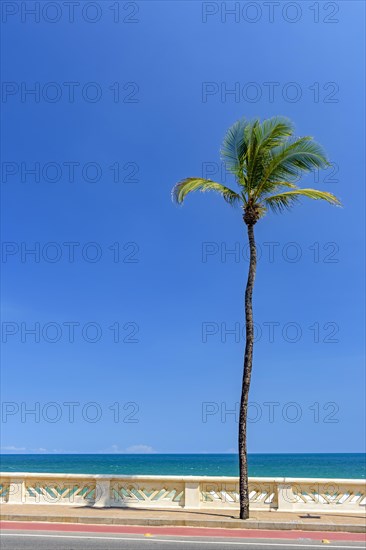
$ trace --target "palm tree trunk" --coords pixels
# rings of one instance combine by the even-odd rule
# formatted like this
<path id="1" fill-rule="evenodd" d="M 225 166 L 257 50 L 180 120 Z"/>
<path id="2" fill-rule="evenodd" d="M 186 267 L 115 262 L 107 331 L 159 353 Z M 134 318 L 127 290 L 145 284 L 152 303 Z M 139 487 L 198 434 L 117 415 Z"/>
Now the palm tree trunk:
<path id="1" fill-rule="evenodd" d="M 248 465 L 247 464 L 247 416 L 248 402 L 252 365 L 254 337 L 254 331 L 252 305 L 252 298 L 256 269 L 256 248 L 254 234 L 254 224 L 247 224 L 248 237 L 250 250 L 250 258 L 247 282 L 245 296 L 246 343 L 245 348 L 241 401 L 240 404 L 239 429 L 239 451 L 240 489 L 240 519 L 248 519 L 249 515 Z"/>

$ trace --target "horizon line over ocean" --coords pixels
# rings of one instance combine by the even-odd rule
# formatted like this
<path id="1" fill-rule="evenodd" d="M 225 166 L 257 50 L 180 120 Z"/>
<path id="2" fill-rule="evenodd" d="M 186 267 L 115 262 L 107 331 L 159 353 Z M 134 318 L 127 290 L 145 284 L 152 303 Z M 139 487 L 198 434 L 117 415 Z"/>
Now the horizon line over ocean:
<path id="1" fill-rule="evenodd" d="M 22 454 L 1 453 L 0 458 L 0 470 L 4 472 L 27 472 L 126 475 L 194 475 L 217 476 L 238 476 L 239 472 L 238 463 L 238 454 L 230 453 L 157 453 L 146 454 L 124 453 L 62 453 Z M 249 475 L 253 477 L 290 477 L 339 478 L 362 479 L 366 477 L 366 453 L 249 453 L 248 458 Z"/>
<path id="2" fill-rule="evenodd" d="M 14 452 L 7 449 L 0 451 L 0 457 L 11 456 L 17 457 L 24 456 L 95 456 L 181 456 L 238 456 L 238 452 L 207 452 L 203 451 L 199 452 L 162 452 L 154 451 L 144 452 L 130 451 L 132 452 L 122 451 L 116 452 L 104 451 L 90 452 L 84 451 L 80 452 L 68 451 L 58 451 L 48 452 L 44 451 L 20 452 Z M 362 456 L 366 458 L 366 451 L 364 452 L 331 452 L 327 453 L 321 452 L 309 452 L 305 453 L 299 452 L 254 452 L 248 453 L 248 456 L 319 456 Z"/>

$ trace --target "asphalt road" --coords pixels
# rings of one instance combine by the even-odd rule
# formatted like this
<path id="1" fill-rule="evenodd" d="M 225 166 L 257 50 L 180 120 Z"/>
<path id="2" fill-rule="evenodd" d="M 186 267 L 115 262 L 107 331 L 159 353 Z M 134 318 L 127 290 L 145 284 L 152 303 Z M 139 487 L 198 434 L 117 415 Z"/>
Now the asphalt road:
<path id="1" fill-rule="evenodd" d="M 241 541 L 237 539 L 202 538 L 174 537 L 165 537 L 158 535 L 150 537 L 144 537 L 140 535 L 128 535 L 94 534 L 55 532 L 50 533 L 38 532 L 4 531 L 1 536 L 0 545 L 1 550 L 118 550 L 196 550 L 200 547 L 208 549 L 212 547 L 222 550 L 269 550 L 293 550 L 306 548 L 315 550 L 327 548 L 334 549 L 344 549 L 365 548 L 365 544 L 361 542 L 345 542 L 333 541 L 328 545 L 305 539 L 300 539 L 295 541 L 274 539 L 256 539 Z"/>

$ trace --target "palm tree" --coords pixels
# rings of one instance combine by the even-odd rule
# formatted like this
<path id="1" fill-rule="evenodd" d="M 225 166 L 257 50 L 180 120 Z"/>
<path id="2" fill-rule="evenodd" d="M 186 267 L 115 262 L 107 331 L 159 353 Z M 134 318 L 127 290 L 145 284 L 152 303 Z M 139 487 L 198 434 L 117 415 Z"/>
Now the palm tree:
<path id="1" fill-rule="evenodd" d="M 266 213 L 268 209 L 276 213 L 289 209 L 304 197 L 317 200 L 323 200 L 333 205 L 340 205 L 340 201 L 331 193 L 308 188 L 300 189 L 295 185 L 303 173 L 328 167 L 329 163 L 321 146 L 310 137 L 293 138 L 294 129 L 291 121 L 283 117 L 273 117 L 262 122 L 257 119 L 250 121 L 243 119 L 236 122 L 227 132 L 222 145 L 221 155 L 226 167 L 234 176 L 238 187 L 237 192 L 226 186 L 208 179 L 194 177 L 186 178 L 175 185 L 172 192 L 173 200 L 181 204 L 189 193 L 196 191 L 214 191 L 220 194 L 228 204 L 241 206 L 243 219 L 247 227 L 250 255 L 248 275 L 245 293 L 245 311 L 246 337 L 239 422 L 239 428 L 240 518 L 246 520 L 249 516 L 249 503 L 247 453 L 247 411 L 252 367 L 254 336 L 252 304 L 252 297 L 256 271 L 256 247 L 254 233 L 254 226 Z"/>

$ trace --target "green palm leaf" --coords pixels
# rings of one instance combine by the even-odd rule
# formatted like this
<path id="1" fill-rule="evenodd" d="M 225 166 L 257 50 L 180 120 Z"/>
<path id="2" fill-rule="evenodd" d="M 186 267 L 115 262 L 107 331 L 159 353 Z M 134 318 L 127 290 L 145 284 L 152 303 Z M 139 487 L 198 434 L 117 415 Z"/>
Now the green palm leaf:
<path id="1" fill-rule="evenodd" d="M 341 204 L 337 197 L 330 193 L 312 189 L 298 189 L 293 191 L 289 191 L 264 198 L 263 203 L 264 207 L 268 206 L 273 211 L 278 213 L 290 208 L 303 197 L 307 197 L 316 200 L 324 200 L 333 205 L 340 206 Z"/>
<path id="2" fill-rule="evenodd" d="M 289 137 L 293 134 L 293 125 L 289 118 L 277 116 L 269 119 L 265 120 L 255 128 L 254 132 L 255 132 L 259 146 L 259 150 L 263 152 L 264 151 L 280 145 Z"/>
<path id="3" fill-rule="evenodd" d="M 330 165 L 321 146 L 310 137 L 306 136 L 293 141 L 288 141 L 280 146 L 274 147 L 269 153 L 270 158 L 265 169 L 262 173 L 257 174 L 257 183 L 255 191 L 255 198 L 258 199 L 262 196 L 272 191 L 280 181 L 286 181 L 289 183 L 297 181 L 302 173 L 324 168 Z"/>
<path id="4" fill-rule="evenodd" d="M 263 179 L 272 159 L 272 152 L 277 147 L 284 145 L 293 132 L 293 126 L 290 120 L 284 117 L 274 117 L 265 120 L 261 123 L 257 123 L 253 128 L 252 132 L 251 149 L 251 153 L 249 157 L 248 176 L 248 191 L 254 190 L 260 183 Z"/>
<path id="5" fill-rule="evenodd" d="M 206 192 L 207 191 L 214 191 L 222 195 L 226 202 L 233 204 L 242 201 L 242 197 L 240 195 L 229 188 L 219 183 L 209 180 L 201 178 L 186 178 L 175 185 L 172 191 L 172 197 L 174 202 L 181 204 L 189 193 L 196 191 Z"/>
<path id="6" fill-rule="evenodd" d="M 294 142 L 283 145 L 277 148 L 273 152 L 273 158 L 268 168 L 265 178 L 274 181 L 279 179 L 298 178 L 300 172 L 308 172 L 317 169 L 322 169 L 328 167 L 329 163 L 323 148 L 310 137 L 306 136 L 298 139 Z"/>
<path id="7" fill-rule="evenodd" d="M 238 181 L 242 182 L 244 165 L 248 148 L 248 139 L 251 133 L 247 131 L 250 124 L 244 118 L 235 122 L 228 130 L 224 138 L 221 150 L 221 157 L 227 168 L 231 172 L 236 175 Z"/>

